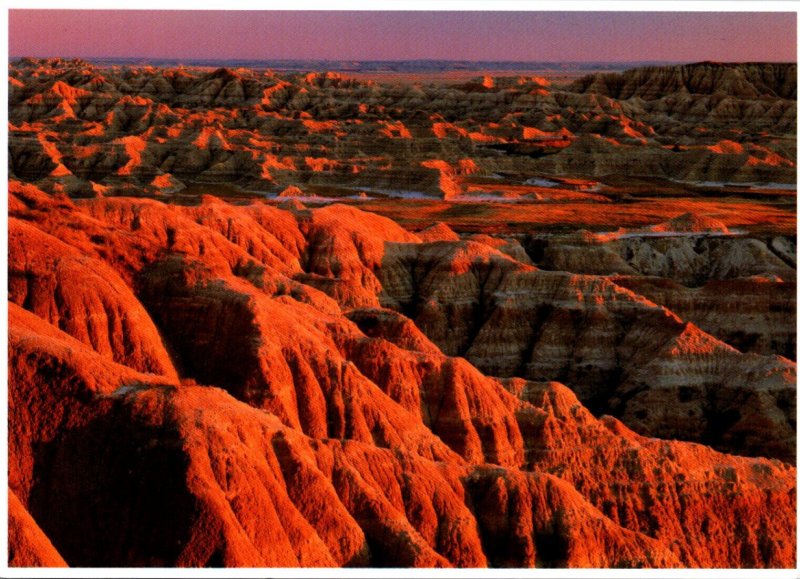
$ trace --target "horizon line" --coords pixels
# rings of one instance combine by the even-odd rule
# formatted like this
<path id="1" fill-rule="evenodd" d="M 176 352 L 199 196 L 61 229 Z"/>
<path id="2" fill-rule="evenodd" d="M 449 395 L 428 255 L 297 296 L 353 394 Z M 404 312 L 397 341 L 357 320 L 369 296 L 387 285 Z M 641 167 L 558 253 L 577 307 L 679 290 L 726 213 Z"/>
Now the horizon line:
<path id="1" fill-rule="evenodd" d="M 29 55 L 9 55 L 9 61 L 27 59 L 57 59 L 95 61 L 134 60 L 142 61 L 159 60 L 218 62 L 232 61 L 251 62 L 276 62 L 281 63 L 300 62 L 320 62 L 385 63 L 402 63 L 417 62 L 487 64 L 492 63 L 515 64 L 701 64 L 705 63 L 722 64 L 768 64 L 772 63 L 791 64 L 796 64 L 798 59 L 788 60 L 722 60 L 712 59 L 690 60 L 662 60 L 658 59 L 634 60 L 538 60 L 490 59 L 484 60 L 462 59 L 416 58 L 383 59 L 379 58 L 340 58 L 326 57 L 280 58 L 262 57 L 258 58 L 244 57 L 227 57 L 139 56 L 103 56 L 57 55 L 52 54 L 47 56 Z"/>

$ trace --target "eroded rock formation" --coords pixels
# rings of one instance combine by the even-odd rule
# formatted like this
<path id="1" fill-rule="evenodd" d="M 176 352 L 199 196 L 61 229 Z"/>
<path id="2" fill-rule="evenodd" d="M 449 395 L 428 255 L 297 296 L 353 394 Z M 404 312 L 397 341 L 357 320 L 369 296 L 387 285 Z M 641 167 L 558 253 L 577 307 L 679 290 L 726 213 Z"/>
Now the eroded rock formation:
<path id="1" fill-rule="evenodd" d="M 49 191 L 65 191 L 74 196 L 163 194 L 172 195 L 197 182 L 230 183 L 244 189 L 280 193 L 293 186 L 330 193 L 456 198 L 469 193 L 492 194 L 491 183 L 475 186 L 474 177 L 537 175 L 574 176 L 638 175 L 692 181 L 795 183 L 796 66 L 792 64 L 699 64 L 662 68 L 642 68 L 615 75 L 591 75 L 561 88 L 534 77 L 485 79 L 459 85 L 360 81 L 335 74 L 277 74 L 246 70 L 162 69 L 150 67 L 97 67 L 82 61 L 23 59 L 10 66 L 9 163 L 11 175 L 38 183 Z M 604 202 L 602 195 L 570 192 L 574 198 Z M 548 192 L 524 191 L 535 199 Z"/>
<path id="2" fill-rule="evenodd" d="M 296 204 L 283 210 L 260 202 L 234 206 L 208 196 L 190 207 L 132 198 L 72 200 L 14 181 L 10 182 L 9 420 L 9 480 L 13 503 L 11 537 L 15 564 L 90 566 L 630 566 L 789 567 L 795 564 L 795 468 L 786 462 L 794 455 L 794 362 L 775 356 L 743 354 L 664 307 L 602 276 L 546 271 L 515 242 L 485 236 L 462 240 L 443 227 L 416 235 L 383 218 L 341 204 L 312 210 Z M 237 100 L 260 91 L 228 72 L 206 80 L 215 89 L 193 94 L 185 77 L 181 98 Z M 646 437 L 649 432 L 685 437 L 753 458 L 729 455 L 699 444 Z M 602 394 L 623 421 L 590 413 Z M 348 81 L 329 76 L 306 79 L 310 86 L 331 86 Z"/>

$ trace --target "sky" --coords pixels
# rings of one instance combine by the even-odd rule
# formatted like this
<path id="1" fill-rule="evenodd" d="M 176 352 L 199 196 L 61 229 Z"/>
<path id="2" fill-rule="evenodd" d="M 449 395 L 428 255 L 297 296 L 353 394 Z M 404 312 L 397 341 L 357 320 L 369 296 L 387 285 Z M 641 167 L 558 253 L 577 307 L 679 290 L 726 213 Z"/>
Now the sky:
<path id="1" fill-rule="evenodd" d="M 796 13 L 676 12 L 417 12 L 317 11 L 31 10 L 9 10 L 9 56 L 124 57 L 187 59 L 319 59 L 342 60 L 402 60 L 411 59 L 628 62 L 635 61 L 796 61 Z"/>

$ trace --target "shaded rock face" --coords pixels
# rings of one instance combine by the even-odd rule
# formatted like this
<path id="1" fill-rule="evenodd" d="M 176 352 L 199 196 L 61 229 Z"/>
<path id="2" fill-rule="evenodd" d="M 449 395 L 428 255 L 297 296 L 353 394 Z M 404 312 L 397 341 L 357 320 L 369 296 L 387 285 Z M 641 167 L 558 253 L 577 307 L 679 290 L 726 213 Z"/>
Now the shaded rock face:
<path id="1" fill-rule="evenodd" d="M 101 415 L 76 428 L 63 432 L 57 440 L 37 447 L 33 481 L 28 502 L 31 511 L 42 523 L 44 532 L 54 540 L 60 553 L 71 565 L 83 560 L 92 566 L 162 566 L 174 564 L 189 537 L 186 529 L 195 523 L 198 508 L 186 487 L 186 461 L 180 450 L 183 440 L 168 426 L 152 425 L 147 417 L 126 414 L 111 404 Z M 90 526 L 80 523 L 87 518 L 97 521 Z M 110 483 L 114 485 L 114 493 L 104 490 Z M 89 441 L 95 441 L 92 450 L 86 447 Z M 125 431 L 118 428 L 119 424 L 126 424 Z M 106 513 L 117 513 L 113 520 Z M 47 513 L 60 513 L 56 518 Z"/>
<path id="2" fill-rule="evenodd" d="M 213 71 L 143 67 L 99 68 L 81 61 L 48 60 L 16 62 L 10 66 L 9 174 L 76 197 L 177 194 L 193 183 L 225 183 L 291 197 L 297 185 L 311 197 L 314 189 L 340 188 L 355 193 L 457 198 L 469 192 L 468 179 L 497 173 L 562 176 L 635 175 L 694 181 L 795 183 L 796 65 L 785 64 L 695 65 L 636 69 L 617 75 L 590 75 L 564 87 L 545 86 L 538 78 L 498 79 L 460 85 L 383 84 L 344 78 L 317 82 L 327 75 L 265 74 L 243 69 Z"/>
<path id="3" fill-rule="evenodd" d="M 796 99 L 796 84 L 797 70 L 795 64 L 762 64 L 754 63 L 735 65 L 707 62 L 687 65 L 663 67 L 646 67 L 613 74 L 597 74 L 584 77 L 574 82 L 573 87 L 577 92 L 588 92 L 620 99 L 638 97 L 648 101 L 663 98 L 664 95 L 679 92 L 697 95 L 723 94 L 735 97 L 752 98 L 761 96 Z"/>
<path id="4" fill-rule="evenodd" d="M 602 277 L 536 270 L 489 248 L 461 242 L 440 242 L 429 245 L 389 245 L 381 272 L 383 284 L 382 304 L 410 316 L 421 330 L 448 355 L 463 356 L 489 375 L 558 380 L 569 384 L 594 412 L 615 414 L 640 431 L 651 435 L 703 441 L 729 451 L 757 455 L 765 453 L 790 460 L 793 455 L 795 364 L 780 356 L 745 356 L 658 304 L 636 295 Z M 757 418 L 739 408 L 761 408 Z M 769 452 L 765 448 L 761 432 L 769 432 Z M 748 370 L 754 363 L 761 368 L 753 374 Z M 772 424 L 762 431 L 762 419 Z M 782 320 L 785 333 L 792 332 Z"/>
<path id="5" fill-rule="evenodd" d="M 785 237 L 746 236 L 728 235 L 700 230 L 672 235 L 647 231 L 539 237 L 530 234 L 523 243 L 539 268 L 611 276 L 614 282 L 667 307 L 681 317 L 740 350 L 762 354 L 776 354 L 796 360 L 795 312 L 796 308 L 796 241 Z"/>
<path id="6" fill-rule="evenodd" d="M 683 318 L 691 321 L 704 330 L 742 351 L 767 355 L 776 354 L 796 361 L 796 282 L 757 276 L 727 280 L 716 280 L 708 282 L 698 289 L 688 288 L 671 280 L 660 278 L 640 278 L 631 276 L 613 278 L 616 283 L 667 307 Z"/>
<path id="7" fill-rule="evenodd" d="M 384 218 L 343 206 L 285 211 L 261 203 L 233 206 L 207 196 L 194 208 L 126 198 L 71 201 L 50 197 L 30 185 L 10 182 L 12 298 L 9 302 L 9 486 L 13 496 L 11 544 L 14 564 L 93 566 L 677 567 L 789 567 L 795 564 L 795 469 L 789 463 L 794 435 L 794 363 L 782 358 L 741 353 L 664 308 L 602 276 L 547 271 L 511 257 L 520 247 L 501 239 L 456 240 L 440 227 L 435 240 L 424 241 Z M 122 347 L 79 312 L 99 307 L 141 322 Z M 643 437 L 671 427 L 693 440 L 766 458 L 724 455 L 706 445 Z M 583 403 L 597 404 L 601 391 L 622 420 L 593 415 Z M 64 296 L 50 301 L 44 288 Z M 161 368 L 142 363 L 165 358 Z"/>

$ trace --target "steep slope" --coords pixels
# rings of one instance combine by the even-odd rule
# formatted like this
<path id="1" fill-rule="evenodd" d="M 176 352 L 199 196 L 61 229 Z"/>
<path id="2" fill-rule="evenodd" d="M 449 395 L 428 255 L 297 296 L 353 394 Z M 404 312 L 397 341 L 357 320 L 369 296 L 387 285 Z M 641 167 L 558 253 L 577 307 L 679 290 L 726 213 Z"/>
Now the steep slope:
<path id="1" fill-rule="evenodd" d="M 349 252 L 353 262 L 346 269 L 318 268 L 336 281 L 314 283 L 348 308 L 364 303 L 349 298 L 355 286 L 361 294 L 365 277 L 383 306 L 407 315 L 446 355 L 463 356 L 489 375 L 563 381 L 570 385 L 593 411 L 624 416 L 627 424 L 645 434 L 705 441 L 728 451 L 777 456 L 788 460 L 794 456 L 793 398 L 795 365 L 782 357 L 746 357 L 668 310 L 601 277 L 539 270 L 478 241 L 398 242 L 388 234 L 381 249 L 381 231 L 371 231 L 371 242 L 362 241 L 370 230 L 344 219 L 335 230 L 325 229 L 326 246 L 348 248 L 351 238 L 383 255 L 379 267 L 374 257 L 363 260 L 352 247 Z M 656 391 L 663 413 L 646 410 Z M 737 410 L 744 400 L 750 400 L 754 415 Z M 373 273 L 381 283 L 376 288 Z M 324 210 L 333 213 L 337 205 Z"/>
<path id="2" fill-rule="evenodd" d="M 705 227 L 681 231 L 680 223 L 672 221 L 646 228 L 597 234 L 587 232 L 549 236 L 529 235 L 522 241 L 539 268 L 612 277 L 615 282 L 668 308 L 686 320 L 739 349 L 762 354 L 777 354 L 795 359 L 796 262 L 794 241 L 783 236 L 756 236 L 727 234 L 711 222 L 712 231 Z M 688 220 L 697 223 L 697 216 L 692 215 Z"/>
<path id="3" fill-rule="evenodd" d="M 83 255 L 74 248 L 22 221 L 12 218 L 9 221 L 9 299 L 31 311 L 103 354 L 107 355 L 115 361 L 140 371 L 161 374 L 173 378 L 177 376 L 157 330 L 146 311 L 118 275 L 102 261 Z"/>
<path id="4" fill-rule="evenodd" d="M 570 341 L 593 348 L 615 339 L 627 376 L 614 384 L 620 413 L 643 430 L 662 428 L 676 420 L 700 440 L 717 417 L 688 415 L 698 405 L 723 414 L 736 405 L 744 411 L 708 439 L 714 445 L 785 457 L 793 434 L 792 362 L 739 353 L 651 302 L 602 278 L 541 271 L 478 239 L 424 242 L 388 220 L 344 206 L 286 211 L 255 203 L 236 207 L 208 197 L 195 207 L 181 207 L 144 199 L 99 199 L 76 202 L 50 197 L 30 186 L 12 182 L 9 201 L 15 269 L 38 281 L 11 295 L 31 295 L 50 282 L 67 294 L 52 307 L 26 309 L 9 301 L 9 487 L 65 562 L 73 566 L 623 566 L 786 567 L 794 565 L 795 468 L 776 459 L 727 456 L 702 445 L 645 438 L 608 416 L 597 420 L 564 384 L 488 377 L 464 358 L 447 356 L 449 347 L 510 346 L 508 359 L 494 354 L 483 359 L 508 363 L 517 344 L 507 329 L 543 303 L 552 308 L 541 324 L 554 336 L 536 364 L 559 357 L 579 369 Z M 79 303 L 97 307 L 87 288 L 71 281 L 76 271 L 113 304 L 142 308 L 159 331 L 176 373 L 142 373 L 135 357 L 123 358 L 55 325 Z M 468 340 L 449 342 L 437 332 L 449 318 L 466 320 L 454 328 Z M 579 320 L 585 333 L 557 339 L 569 315 Z M 717 379 L 725 384 L 712 393 L 702 390 Z M 706 396 L 674 404 L 686 392 Z M 88 275 L 105 269 L 104 280 Z M 49 552 L 36 534 L 42 556 Z"/>
<path id="5" fill-rule="evenodd" d="M 683 319 L 690 321 L 716 337 L 744 352 L 751 352 L 764 355 L 776 354 L 796 360 L 796 283 L 767 277 L 756 276 L 727 280 L 710 281 L 699 288 L 688 288 L 669 279 L 629 276 L 625 277 L 614 277 L 614 282 L 669 308 Z"/>
<path id="6" fill-rule="evenodd" d="M 246 400 L 266 399 L 268 407 L 296 427 L 301 413 L 289 384 L 331 364 L 321 360 L 317 370 L 291 360 L 304 358 L 299 349 L 288 355 L 270 327 L 283 318 L 286 336 L 295 330 L 287 310 L 320 310 L 334 317 L 344 308 L 384 305 L 409 317 L 446 355 L 464 356 L 488 374 L 567 382 L 595 412 L 625 416 L 629 425 L 647 434 L 703 441 L 729 451 L 790 459 L 794 454 L 794 363 L 779 357 L 745 357 L 664 308 L 601 277 L 538 270 L 476 240 L 423 243 L 388 220 L 340 204 L 292 214 L 256 203 L 237 209 L 208 197 L 200 207 L 175 210 L 152 200 L 100 200 L 83 203 L 81 209 L 57 205 L 41 222 L 50 234 L 104 257 L 133 285 L 153 315 L 188 376 L 229 385 L 235 395 Z M 38 220 L 37 210 L 28 209 L 22 199 L 35 194 L 12 183 L 12 214 Z M 328 335 L 340 324 L 319 317 L 312 343 L 330 343 Z M 333 381 L 322 387 L 322 398 L 315 377 L 303 391 L 314 400 L 329 400 Z M 286 391 L 263 397 L 272 372 L 277 372 Z M 665 411 L 649 412 L 636 399 L 649 400 L 657 391 Z M 249 226 L 245 237 L 234 235 L 230 226 L 238 212 Z M 219 350 L 215 327 L 229 328 L 228 349 Z M 112 241 L 99 248 L 90 239 L 99 229 Z M 266 232 L 268 223 L 283 223 L 287 229 L 277 237 Z M 225 362 L 231 356 L 243 363 L 233 375 Z M 263 363 L 259 353 L 272 350 L 276 366 Z M 737 407 L 754 396 L 758 398 L 743 415 Z M 215 212 L 229 215 L 222 221 L 208 217 Z M 350 329 L 336 329 L 334 334 L 347 335 Z M 260 237 L 267 246 L 253 242 L 252 236 Z M 253 215 L 271 215 L 258 222 Z M 73 215 L 84 225 L 75 228 Z M 119 232 L 109 237 L 108 226 Z"/>
<path id="7" fill-rule="evenodd" d="M 103 403 L 91 404 L 93 397 L 107 395 L 123 385 L 134 386 L 141 383 L 151 382 L 155 384 L 167 382 L 167 378 L 141 373 L 115 363 L 64 333 L 37 316 L 9 302 L 9 485 L 24 505 L 28 505 L 29 497 L 37 478 L 35 456 L 42 445 L 89 421 L 103 409 Z"/>
<path id="8" fill-rule="evenodd" d="M 88 384 L 87 372 L 104 366 L 105 393 L 79 402 L 66 393 L 45 403 L 53 410 L 78 405 L 93 410 L 87 419 L 46 440 L 35 430 L 39 450 L 32 455 L 36 476 L 27 503 L 61 553 L 72 565 L 301 565 L 480 566 L 484 565 L 665 566 L 684 564 L 750 566 L 791 564 L 792 540 L 784 535 L 793 497 L 793 469 L 774 462 L 727 457 L 693 446 L 642 440 L 615 423 L 595 421 L 562 386 L 526 387 L 520 394 L 535 404 L 526 413 L 543 417 L 541 434 L 562 431 L 557 436 L 540 436 L 539 464 L 555 458 L 562 467 L 561 479 L 593 480 L 595 489 L 627 489 L 616 498 L 608 493 L 601 503 L 608 515 L 589 505 L 573 486 L 555 476 L 449 462 L 431 462 L 415 454 L 350 440 L 312 439 L 282 425 L 278 419 L 239 402 L 214 387 L 131 384 L 128 377 L 115 384 L 113 372 L 127 373 L 73 340 L 72 358 L 63 366 Z M 72 339 L 12 305 L 12 326 L 41 331 L 44 345 L 22 340 L 10 359 L 15 366 L 28 350 L 55 353 Z M 681 490 L 683 517 L 672 493 L 649 496 L 660 506 L 643 508 L 630 499 L 650 486 L 649 476 Z M 742 497 L 722 510 L 705 511 L 702 488 L 718 497 L 727 488 Z M 747 522 L 759 532 L 753 535 L 730 533 L 728 516 Z M 12 400 L 24 392 L 26 379 L 21 375 L 10 382 Z M 631 462 L 625 479 L 609 475 L 620 467 L 610 457 Z M 10 416 L 15 427 L 25 419 L 14 407 Z M 108 442 L 100 454 L 93 442 L 100 435 Z M 707 535 L 692 530 L 704 520 Z M 665 478 L 675 468 L 683 477 Z M 153 484 L 159 486 L 158 500 L 153 499 Z"/>

